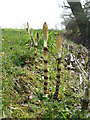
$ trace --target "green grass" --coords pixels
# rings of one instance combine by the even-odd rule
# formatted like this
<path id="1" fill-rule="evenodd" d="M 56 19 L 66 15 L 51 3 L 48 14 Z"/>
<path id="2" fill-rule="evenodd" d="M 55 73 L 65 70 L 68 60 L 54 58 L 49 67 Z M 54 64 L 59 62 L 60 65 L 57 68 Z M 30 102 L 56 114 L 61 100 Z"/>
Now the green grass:
<path id="1" fill-rule="evenodd" d="M 73 92 L 73 88 L 78 87 L 77 82 L 78 84 L 78 79 L 76 76 L 73 81 L 73 77 L 74 76 L 70 76 L 70 72 L 67 70 L 65 70 L 64 61 L 65 63 L 64 58 L 69 50 L 67 48 L 63 48 L 61 70 L 62 68 L 61 75 L 61 80 L 59 92 L 59 99 L 58 101 L 53 99 L 53 95 L 55 91 L 56 76 L 57 72 L 56 67 L 57 69 L 57 63 L 55 58 L 57 58 L 56 38 L 58 33 L 63 31 L 55 31 L 49 30 L 48 47 L 49 52 L 48 53 L 48 65 L 49 63 L 48 70 L 48 77 L 49 75 L 48 84 L 48 94 L 50 94 L 50 99 L 46 96 L 42 96 L 43 92 L 43 85 L 44 81 L 43 74 L 43 43 L 42 30 L 34 30 L 34 40 L 36 39 L 36 35 L 37 31 L 38 31 L 40 35 L 40 39 L 38 44 L 37 53 L 37 58 L 38 62 L 35 67 L 34 60 L 34 58 L 30 63 L 30 55 L 32 58 L 34 57 L 34 47 L 32 44 L 31 50 L 29 50 L 30 36 L 26 34 L 26 30 L 8 29 L 3 29 L 2 32 L 2 38 L 4 39 L 2 42 L 2 89 L 3 87 L 2 93 L 3 117 L 6 118 L 10 117 L 13 118 L 37 118 L 37 117 L 44 120 L 44 119 L 48 118 L 52 120 L 53 119 L 61 119 L 66 120 L 70 119 L 70 118 L 74 120 L 77 116 L 79 119 L 84 118 L 87 116 L 87 111 L 81 111 L 81 104 L 80 99 L 82 98 L 82 94 L 79 91 L 79 89 L 77 90 L 78 92 Z M 73 42 L 69 41 L 62 35 L 62 42 L 66 42 L 65 41 L 69 44 L 74 44 Z M 27 66 L 30 68 L 28 69 L 25 68 L 26 62 L 27 60 Z M 75 83 L 74 85 L 74 81 L 77 81 L 76 85 Z M 50 89 L 51 87 L 51 91 L 50 93 Z"/>

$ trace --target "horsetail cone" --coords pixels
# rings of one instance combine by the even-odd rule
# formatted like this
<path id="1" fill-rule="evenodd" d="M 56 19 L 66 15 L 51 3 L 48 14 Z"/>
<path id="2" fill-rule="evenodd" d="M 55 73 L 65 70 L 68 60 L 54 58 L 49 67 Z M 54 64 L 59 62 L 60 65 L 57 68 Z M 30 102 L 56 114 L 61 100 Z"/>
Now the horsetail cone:
<path id="1" fill-rule="evenodd" d="M 43 36 L 44 40 L 48 40 L 48 27 L 46 23 L 46 21 L 43 26 Z"/>
<path id="2" fill-rule="evenodd" d="M 27 21 L 27 32 L 29 35 L 29 23 Z"/>
<path id="3" fill-rule="evenodd" d="M 29 30 L 29 23 L 27 21 L 27 27 Z"/>
<path id="4" fill-rule="evenodd" d="M 48 50 L 47 46 L 48 34 L 48 27 L 46 23 L 46 21 L 43 26 L 43 32 L 44 46 L 44 94 L 47 94 L 47 87 L 48 81 L 47 83 L 48 77 L 48 68 L 47 70 L 48 66 L 47 56 Z"/>
<path id="5" fill-rule="evenodd" d="M 44 46 L 47 47 L 48 34 L 48 27 L 46 23 L 46 21 L 43 26 L 43 34 L 44 42 Z"/>
<path id="6" fill-rule="evenodd" d="M 62 43 L 61 38 L 59 32 L 56 40 L 57 49 L 58 51 L 59 57 L 61 57 L 62 47 Z"/>
<path id="7" fill-rule="evenodd" d="M 43 33 L 44 45 L 44 59 L 47 59 L 47 54 L 48 50 L 47 46 L 48 34 L 48 27 L 46 23 L 46 21 L 43 26 Z"/>
<path id="8" fill-rule="evenodd" d="M 31 27 L 30 35 L 33 36 L 33 29 Z"/>

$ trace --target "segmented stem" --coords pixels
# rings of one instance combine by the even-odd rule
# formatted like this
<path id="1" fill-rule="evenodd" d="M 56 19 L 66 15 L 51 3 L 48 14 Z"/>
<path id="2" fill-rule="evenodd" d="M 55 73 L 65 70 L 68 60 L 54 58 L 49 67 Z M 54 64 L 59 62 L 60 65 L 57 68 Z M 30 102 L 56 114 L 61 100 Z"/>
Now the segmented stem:
<path id="1" fill-rule="evenodd" d="M 58 53 L 58 57 L 57 62 L 58 60 L 57 67 L 57 76 L 56 87 L 55 96 L 54 96 L 57 100 L 58 96 L 59 89 L 60 83 L 60 75 L 61 67 L 60 69 L 61 58 L 62 46 L 61 37 L 60 39 L 60 34 L 58 32 L 58 36 L 56 42 Z"/>
<path id="2" fill-rule="evenodd" d="M 48 81 L 47 83 L 48 77 L 48 63 L 47 58 L 48 48 L 46 47 L 44 47 L 44 92 L 46 95 L 47 91 L 47 87 Z"/>
<path id="3" fill-rule="evenodd" d="M 35 60 L 36 62 L 37 54 L 37 44 L 35 44 L 34 48 L 35 52 L 34 53 Z"/>
<path id="4" fill-rule="evenodd" d="M 37 33 L 37 40 L 36 40 L 37 42 L 37 44 L 40 38 L 38 31 Z"/>
<path id="5" fill-rule="evenodd" d="M 43 26 L 43 31 L 44 45 L 44 94 L 47 94 L 47 87 L 48 81 L 47 83 L 48 77 L 48 63 L 47 59 L 48 49 L 47 45 L 48 35 L 48 28 L 46 22 L 45 22 Z"/>
<path id="6" fill-rule="evenodd" d="M 57 66 L 57 77 L 56 86 L 55 97 L 57 100 L 58 96 L 59 89 L 60 83 L 60 75 L 61 67 L 60 69 L 61 58 L 58 58 L 57 61 L 58 61 Z"/>
<path id="7" fill-rule="evenodd" d="M 37 31 L 37 36 L 34 46 L 35 53 L 34 54 L 35 58 L 35 62 L 36 62 L 37 54 L 37 47 L 39 39 L 39 33 Z"/>

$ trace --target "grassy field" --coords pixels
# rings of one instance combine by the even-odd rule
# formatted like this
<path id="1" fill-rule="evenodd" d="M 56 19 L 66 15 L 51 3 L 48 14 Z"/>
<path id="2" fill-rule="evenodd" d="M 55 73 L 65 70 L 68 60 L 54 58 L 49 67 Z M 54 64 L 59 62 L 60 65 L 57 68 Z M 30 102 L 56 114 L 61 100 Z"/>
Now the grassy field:
<path id="1" fill-rule="evenodd" d="M 72 45 L 76 47 L 77 51 L 80 47 L 81 46 L 74 44 L 71 40 L 67 40 L 63 35 L 64 31 L 59 31 L 49 30 L 48 41 L 48 51 L 49 49 L 48 56 L 48 89 L 49 99 L 47 96 L 43 95 L 43 85 L 44 81 L 43 68 L 44 64 L 43 59 L 43 41 L 42 30 L 33 30 L 33 37 L 35 41 L 37 33 L 37 31 L 40 35 L 40 39 L 38 44 L 37 53 L 37 62 L 35 65 L 34 56 L 34 48 L 33 43 L 31 47 L 30 44 L 30 40 L 31 40 L 29 35 L 27 35 L 25 30 L 11 29 L 3 29 L 2 32 L 2 104 L 3 118 L 33 118 L 44 119 L 48 118 L 52 120 L 53 119 L 61 119 L 66 120 L 71 119 L 73 120 L 77 118 L 81 119 L 88 118 L 88 111 L 86 110 L 82 110 L 81 107 L 81 99 L 83 95 L 83 91 L 78 84 L 80 80 L 79 75 L 75 74 L 71 74 L 70 70 L 66 69 L 65 66 L 66 63 L 64 58 L 66 57 L 69 52 L 70 54 L 69 48 L 68 50 L 68 45 Z M 57 69 L 57 54 L 56 39 L 58 32 L 60 32 L 63 45 L 62 59 L 61 62 L 61 79 L 59 93 L 58 100 L 54 100 L 53 97 L 55 90 L 56 81 Z M 78 55 L 75 51 L 75 50 L 72 51 L 76 58 Z"/>

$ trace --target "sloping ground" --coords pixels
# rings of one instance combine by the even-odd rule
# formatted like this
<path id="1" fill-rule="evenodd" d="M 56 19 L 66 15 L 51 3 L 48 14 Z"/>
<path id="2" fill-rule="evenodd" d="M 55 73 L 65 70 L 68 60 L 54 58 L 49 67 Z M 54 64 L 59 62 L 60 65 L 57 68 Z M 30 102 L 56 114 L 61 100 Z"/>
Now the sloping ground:
<path id="1" fill-rule="evenodd" d="M 34 118 L 43 119 L 47 118 L 54 119 L 52 118 L 65 119 L 88 118 L 89 116 L 88 110 L 82 110 L 81 107 L 81 99 L 83 98 L 88 82 L 89 71 L 90 67 L 89 68 L 90 61 L 88 64 L 86 69 L 84 69 L 85 65 L 85 57 L 88 52 L 88 50 L 81 45 L 78 45 L 68 40 L 63 36 L 63 32 L 61 31 L 54 31 L 49 30 L 48 47 L 49 52 L 48 53 L 48 78 L 49 76 L 48 83 L 48 89 L 49 99 L 47 96 L 43 95 L 43 84 L 44 80 L 43 69 L 43 41 L 42 30 L 38 30 L 38 31 L 40 35 L 40 39 L 38 45 L 37 56 L 37 60 L 36 64 L 33 58 L 34 58 L 34 48 L 33 43 L 31 47 L 30 44 L 30 36 L 26 34 L 25 30 L 19 30 L 6 29 L 2 30 L 2 38 L 3 36 L 2 43 L 2 82 L 3 90 L 2 94 L 3 100 L 3 117 L 6 118 L 10 117 L 13 118 Z M 60 32 L 62 40 L 63 46 L 62 58 L 61 65 L 61 79 L 59 93 L 58 97 L 58 101 L 53 99 L 53 95 L 55 91 L 55 87 L 57 70 L 57 56 L 56 39 L 58 32 Z M 36 35 L 37 31 L 35 29 L 33 32 L 34 41 L 36 39 Z"/>

